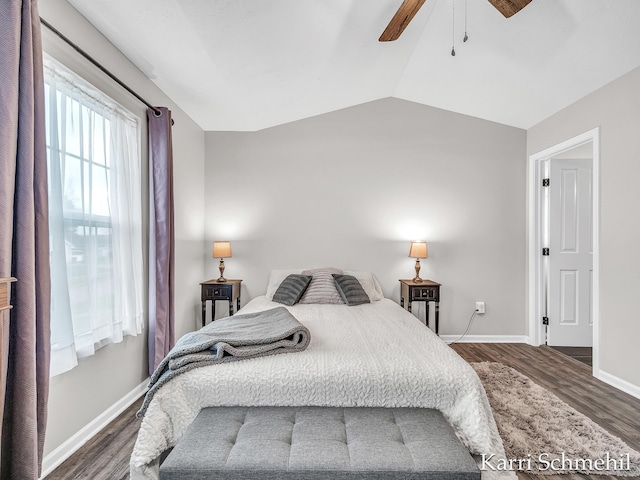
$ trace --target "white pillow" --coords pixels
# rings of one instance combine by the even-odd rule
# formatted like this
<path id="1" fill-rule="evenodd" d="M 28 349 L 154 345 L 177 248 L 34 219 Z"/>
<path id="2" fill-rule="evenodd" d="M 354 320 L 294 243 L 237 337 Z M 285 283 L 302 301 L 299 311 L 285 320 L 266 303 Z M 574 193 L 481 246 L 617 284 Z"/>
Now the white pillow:
<path id="1" fill-rule="evenodd" d="M 275 293 L 279 286 L 286 277 L 291 274 L 301 274 L 302 269 L 289 269 L 287 270 L 271 270 L 270 276 L 267 287 L 266 294 L 267 299 L 272 300 Z"/>
<path id="2" fill-rule="evenodd" d="M 368 295 L 371 302 L 379 301 L 385 297 L 382 291 L 381 287 L 373 273 L 369 272 L 351 271 L 344 271 L 344 274 L 354 276 L 360 283 L 364 290 Z"/>

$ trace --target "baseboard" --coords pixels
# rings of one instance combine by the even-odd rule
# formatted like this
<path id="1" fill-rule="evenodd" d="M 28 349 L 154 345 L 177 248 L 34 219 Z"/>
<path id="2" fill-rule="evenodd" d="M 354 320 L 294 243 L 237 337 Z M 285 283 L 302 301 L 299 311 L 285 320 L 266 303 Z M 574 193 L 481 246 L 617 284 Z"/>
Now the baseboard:
<path id="1" fill-rule="evenodd" d="M 45 456 L 43 460 L 41 480 L 43 479 L 112 421 L 116 418 L 138 399 L 147 392 L 148 379 L 141 383 L 88 424 L 58 447 Z"/>
<path id="2" fill-rule="evenodd" d="M 440 335 L 440 338 L 447 343 L 457 342 L 458 343 L 529 343 L 529 337 L 524 335 L 467 335 L 460 339 L 460 335 Z"/>
<path id="3" fill-rule="evenodd" d="M 631 383 L 618 377 L 608 373 L 600 370 L 596 376 L 600 380 L 636 398 L 640 399 L 640 386 Z"/>

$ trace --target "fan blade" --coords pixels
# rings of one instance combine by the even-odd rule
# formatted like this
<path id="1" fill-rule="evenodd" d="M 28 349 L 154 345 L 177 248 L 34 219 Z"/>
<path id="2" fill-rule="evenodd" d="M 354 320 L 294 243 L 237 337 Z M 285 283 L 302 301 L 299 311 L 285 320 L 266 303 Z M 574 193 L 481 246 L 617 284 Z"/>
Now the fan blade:
<path id="1" fill-rule="evenodd" d="M 504 17 L 508 18 L 517 13 L 529 4 L 533 0 L 488 0 Z"/>
<path id="2" fill-rule="evenodd" d="M 424 0 L 404 0 L 394 16 L 378 40 L 381 42 L 393 41 L 399 38 L 399 37 L 418 11 L 426 1 Z"/>

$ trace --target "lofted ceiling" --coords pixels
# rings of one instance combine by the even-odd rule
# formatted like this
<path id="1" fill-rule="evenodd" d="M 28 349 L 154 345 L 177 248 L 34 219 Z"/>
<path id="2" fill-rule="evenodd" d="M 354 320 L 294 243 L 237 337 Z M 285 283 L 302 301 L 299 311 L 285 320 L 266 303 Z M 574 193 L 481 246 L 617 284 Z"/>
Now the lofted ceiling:
<path id="1" fill-rule="evenodd" d="M 522 128 L 530 127 L 572 103 L 640 65 L 640 0 L 534 0 L 516 15 L 506 20 L 487 0 L 466 0 L 468 42 L 464 43 L 465 0 L 428 0 L 396 42 L 380 43 L 378 38 L 401 4 L 399 0 L 67 0 L 205 130 L 258 130 L 382 98 L 395 97 Z M 456 45 L 456 56 L 451 56 L 452 36 Z M 451 16 L 455 5 L 455 23 Z"/>

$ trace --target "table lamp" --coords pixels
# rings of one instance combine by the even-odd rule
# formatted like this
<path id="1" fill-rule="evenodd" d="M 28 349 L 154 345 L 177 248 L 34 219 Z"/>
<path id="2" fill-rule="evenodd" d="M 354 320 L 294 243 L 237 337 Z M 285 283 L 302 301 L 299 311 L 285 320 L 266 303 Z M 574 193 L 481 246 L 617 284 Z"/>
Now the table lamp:
<path id="1" fill-rule="evenodd" d="M 223 275 L 225 267 L 224 262 L 224 258 L 232 258 L 232 252 L 230 242 L 226 241 L 222 241 L 220 242 L 214 242 L 212 257 L 215 258 L 220 258 L 219 268 L 220 274 L 220 278 L 217 279 L 217 282 L 227 282 Z"/>
<path id="2" fill-rule="evenodd" d="M 428 254 L 427 245 L 423 240 L 418 242 L 411 242 L 409 255 L 408 256 L 416 259 L 415 268 L 416 275 L 414 279 L 413 277 L 413 282 L 419 283 L 423 281 L 419 276 L 420 268 L 420 258 L 428 258 Z"/>

